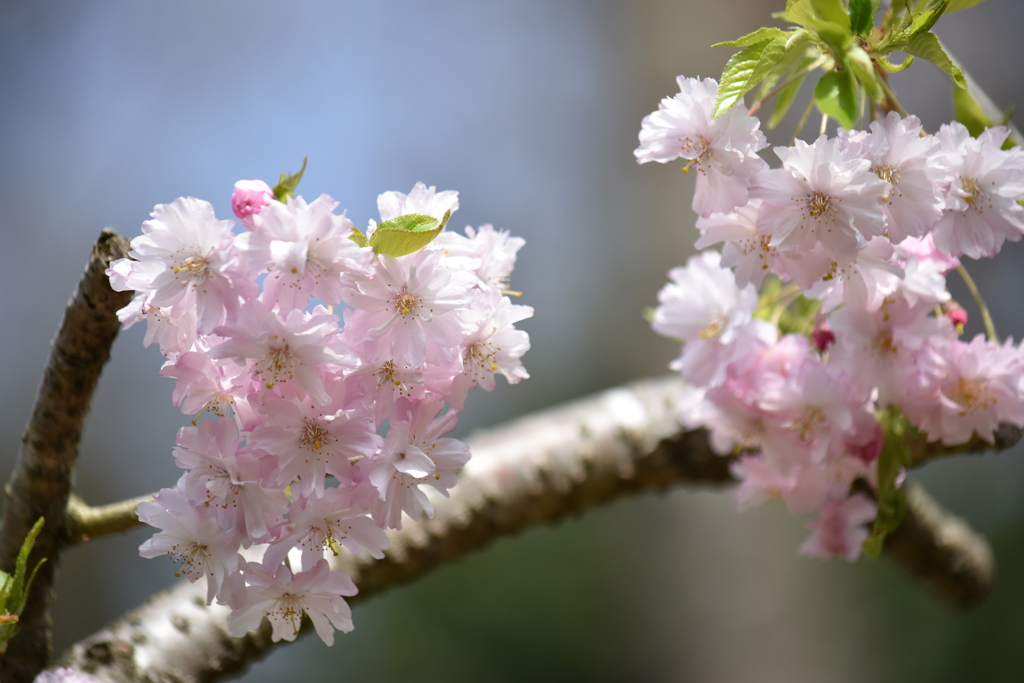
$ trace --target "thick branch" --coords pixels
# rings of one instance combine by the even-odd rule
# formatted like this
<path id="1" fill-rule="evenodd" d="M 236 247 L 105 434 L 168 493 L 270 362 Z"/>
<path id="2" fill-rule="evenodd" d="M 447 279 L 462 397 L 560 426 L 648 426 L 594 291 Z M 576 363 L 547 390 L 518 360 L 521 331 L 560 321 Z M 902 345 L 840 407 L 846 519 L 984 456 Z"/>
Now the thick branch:
<path id="1" fill-rule="evenodd" d="M 885 550 L 911 573 L 955 607 L 969 607 L 975 605 L 989 594 L 995 574 L 995 563 L 991 547 L 985 538 L 975 532 L 961 519 L 944 510 L 922 487 L 911 482 L 907 487 L 907 510 L 905 518 L 897 530 L 885 538 Z"/>
<path id="2" fill-rule="evenodd" d="M 114 313 L 130 301 L 130 293 L 112 291 L 104 271 L 112 260 L 124 257 L 128 249 L 127 241 L 112 231 L 106 229 L 95 244 L 89 263 L 67 308 L 51 350 L 33 412 L 22 440 L 19 457 L 5 490 L 6 498 L 0 530 L 0 568 L 10 572 L 28 531 L 41 516 L 46 520 L 45 528 L 36 541 L 30 566 L 47 557 L 32 586 L 27 604 L 19 622 L 19 634 L 12 640 L 0 667 L 0 679 L 7 682 L 31 681 L 47 663 L 51 651 L 49 610 L 60 550 L 68 543 L 65 515 L 74 465 L 83 425 L 100 374 L 120 325 Z"/>
<path id="3" fill-rule="evenodd" d="M 392 534 L 392 546 L 384 560 L 350 559 L 339 567 L 352 575 L 361 590 L 354 603 L 421 576 L 435 566 L 453 560 L 498 538 L 544 522 L 552 522 L 622 496 L 649 490 L 658 490 L 680 483 L 730 483 L 729 460 L 712 454 L 704 432 L 681 433 L 672 407 L 682 385 L 675 378 L 641 382 L 522 419 L 470 439 L 474 456 L 448 500 L 435 498 L 435 516 Z M 175 585 L 67 652 L 63 664 L 90 673 L 103 681 L 167 680 L 210 681 L 240 671 L 274 647 L 267 621 L 259 631 L 235 640 L 226 629 L 226 608 L 204 606 L 205 586 L 201 583 Z M 963 554 L 974 554 L 972 533 L 947 541 L 939 530 L 946 523 L 944 514 L 919 516 L 919 506 L 910 503 L 905 524 L 922 532 L 902 534 L 894 556 L 948 599 L 958 602 L 971 599 L 984 591 L 960 589 L 959 581 L 983 587 L 992 575 L 975 563 L 961 561 Z M 933 549 L 940 537 L 946 551 L 936 554 Z"/>

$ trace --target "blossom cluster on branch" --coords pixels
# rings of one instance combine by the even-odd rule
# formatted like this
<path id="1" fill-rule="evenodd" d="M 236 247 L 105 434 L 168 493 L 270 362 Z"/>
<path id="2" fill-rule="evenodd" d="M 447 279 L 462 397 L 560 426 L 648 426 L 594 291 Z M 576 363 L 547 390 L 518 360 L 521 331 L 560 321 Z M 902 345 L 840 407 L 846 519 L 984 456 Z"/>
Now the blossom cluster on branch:
<path id="1" fill-rule="evenodd" d="M 523 241 L 488 225 L 459 234 L 442 230 L 459 203 L 457 193 L 417 184 L 410 193 L 388 192 L 377 197 L 381 221 L 360 232 L 326 194 L 311 202 L 290 195 L 292 187 L 247 180 L 237 183 L 231 204 L 244 229 L 236 234 L 234 221 L 217 220 L 209 203 L 189 197 L 156 207 L 126 258 L 113 263 L 107 272 L 114 290 L 134 290 L 133 300 L 117 314 L 125 326 L 146 322 L 145 344 L 157 343 L 167 359 L 160 375 L 175 379 L 174 403 L 196 419 L 178 432 L 173 456 L 184 472 L 177 484 L 137 507 L 140 519 L 160 530 L 139 549 L 147 558 L 170 554 L 189 579 L 207 578 L 207 599 L 231 606 L 230 628 L 237 637 L 271 619 L 274 639 L 294 639 L 307 615 L 326 644 L 333 643 L 334 629 L 351 630 L 351 614 L 344 597 L 357 592 L 350 577 L 332 568 L 326 558 L 347 551 L 381 557 L 389 542 L 384 529 L 401 529 L 403 513 L 415 520 L 434 512 L 423 486 L 446 493 L 471 455 L 465 443 L 450 437 L 471 387 L 493 390 L 497 373 L 514 383 L 528 376 L 519 359 L 529 349 L 529 337 L 514 324 L 532 315 L 532 308 L 510 303 L 507 281 Z"/>
<path id="2" fill-rule="evenodd" d="M 877 554 L 885 534 L 899 524 L 903 502 L 899 488 L 902 466 L 908 464 L 904 435 L 914 429 L 946 445 L 964 444 L 975 435 L 991 443 L 1000 422 L 1024 427 L 1024 354 L 1019 346 L 979 335 L 970 341 L 960 339 L 967 314 L 951 300 L 945 277 L 964 257 L 994 257 L 1006 240 L 1019 240 L 1024 232 L 1024 151 L 1002 148 L 1009 131 L 1003 127 L 988 128 L 975 139 L 956 121 L 928 135 L 917 118 L 890 112 L 863 130 L 839 130 L 838 135 L 773 149 L 782 166 L 771 169 L 758 153 L 768 146 L 759 124 L 741 102 L 715 119 L 718 82 L 680 77 L 680 92 L 643 120 L 636 157 L 641 162 L 684 159 L 697 174 L 694 205 L 699 249 L 722 243 L 722 252 L 704 251 L 671 272 L 653 316 L 653 329 L 684 344 L 673 366 L 693 388 L 680 415 L 688 428 L 707 427 L 716 452 L 741 454 L 734 467 L 740 509 L 781 498 L 794 514 L 817 514 L 801 552 L 815 556 L 857 558 L 864 548 Z"/>

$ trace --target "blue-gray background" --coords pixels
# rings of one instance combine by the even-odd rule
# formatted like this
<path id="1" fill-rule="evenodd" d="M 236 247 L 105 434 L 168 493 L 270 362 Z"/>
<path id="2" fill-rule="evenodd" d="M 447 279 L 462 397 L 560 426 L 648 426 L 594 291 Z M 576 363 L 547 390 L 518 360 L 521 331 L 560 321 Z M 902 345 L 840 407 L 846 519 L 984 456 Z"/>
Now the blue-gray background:
<path id="1" fill-rule="evenodd" d="M 385 190 L 408 191 L 416 181 L 461 191 L 454 227 L 492 222 L 528 239 L 512 282 L 537 313 L 524 327 L 532 334 L 528 382 L 476 396 L 463 425 L 484 426 L 640 376 L 662 373 L 674 350 L 641 320 L 671 266 L 684 262 L 693 241 L 690 181 L 673 165 L 636 166 L 632 155 L 641 118 L 675 90 L 675 75 L 716 76 L 730 52 L 707 47 L 755 29 L 780 2 L 693 0 L 686 2 L 321 2 L 8 0 L 0 6 L 0 219 L 4 249 L 0 259 L 1 475 L 11 468 L 52 336 L 94 240 L 104 225 L 134 237 L 153 206 L 187 194 L 210 200 L 224 218 L 234 180 L 257 177 L 271 181 L 311 157 L 301 193 L 334 195 L 358 226 L 375 215 L 375 197 Z M 244 680 L 468 681 L 569 680 L 613 681 L 1022 680 L 1020 649 L 1024 513 L 1020 453 L 939 463 L 920 475 L 947 504 L 993 538 L 1002 574 L 991 600 L 970 615 L 953 615 L 932 601 L 887 560 L 850 565 L 797 558 L 803 524 L 776 507 L 736 516 L 728 493 L 681 492 L 624 502 L 560 526 L 531 532 L 355 610 L 356 630 L 328 650 L 315 638 L 281 649 Z M 120 337 L 96 399 L 82 448 L 76 486 L 89 502 L 104 503 L 169 486 L 177 476 L 169 451 L 183 418 L 170 403 L 171 382 L 156 377 L 161 359 L 135 328 Z M 171 563 L 138 559 L 143 530 L 69 551 L 63 560 L 55 633 L 61 649 L 173 580 Z M 993 0 L 940 22 L 937 31 L 997 102 L 1020 103 L 1024 6 L 1012 0 Z M 995 263 L 974 268 L 1004 334 L 1022 335 L 1020 248 L 1008 248 Z M 893 80 L 906 103 L 932 130 L 949 117 L 949 84 L 935 68 L 924 64 Z"/>

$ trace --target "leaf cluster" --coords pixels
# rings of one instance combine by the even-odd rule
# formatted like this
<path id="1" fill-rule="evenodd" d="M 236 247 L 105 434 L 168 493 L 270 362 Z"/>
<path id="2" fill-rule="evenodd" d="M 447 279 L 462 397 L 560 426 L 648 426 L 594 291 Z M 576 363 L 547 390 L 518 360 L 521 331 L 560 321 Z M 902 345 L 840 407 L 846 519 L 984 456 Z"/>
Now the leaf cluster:
<path id="1" fill-rule="evenodd" d="M 943 14 L 966 9 L 982 0 L 893 0 L 890 7 L 882 12 L 881 0 L 788 0 L 784 11 L 773 16 L 791 24 L 790 28 L 765 27 L 735 40 L 715 45 L 743 48 L 730 58 L 722 74 L 714 114 L 715 118 L 725 114 L 755 87 L 760 87 L 752 112 L 774 96 L 775 104 L 767 125 L 775 128 L 789 110 L 807 76 L 819 69 L 824 72 L 814 88 L 813 103 L 823 115 L 834 118 L 844 127 L 853 129 L 868 105 L 885 111 L 902 109 L 887 83 L 887 75 L 905 69 L 917 58 L 932 62 L 950 76 L 959 90 L 967 87 L 964 75 L 945 51 L 931 28 Z M 891 61 L 896 51 L 907 55 L 901 62 Z"/>

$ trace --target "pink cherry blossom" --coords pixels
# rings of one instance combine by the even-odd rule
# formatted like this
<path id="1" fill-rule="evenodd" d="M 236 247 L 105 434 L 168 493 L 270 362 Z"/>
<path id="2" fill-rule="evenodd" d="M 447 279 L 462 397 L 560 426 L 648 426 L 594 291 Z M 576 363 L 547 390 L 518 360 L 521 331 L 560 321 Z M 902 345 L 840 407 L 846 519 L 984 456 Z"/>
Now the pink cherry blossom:
<path id="1" fill-rule="evenodd" d="M 701 216 L 730 211 L 748 202 L 748 185 L 752 176 L 766 165 L 756 152 L 767 145 L 756 118 L 749 116 L 742 102 L 737 104 L 727 113 L 716 119 L 712 117 L 719 84 L 713 79 L 700 80 L 680 76 L 676 79 L 681 92 L 671 98 L 662 99 L 658 110 L 644 118 L 635 155 L 639 163 L 654 161 L 663 163 L 679 158 L 688 159 L 698 173 L 692 209 Z"/>
<path id="2" fill-rule="evenodd" d="M 154 501 L 139 503 L 137 513 L 141 521 L 161 530 L 140 546 L 140 555 L 149 558 L 170 554 L 173 560 L 182 565 L 178 575 L 184 574 L 192 583 L 202 576 L 207 577 L 208 585 L 207 604 L 211 603 L 228 574 L 234 571 L 241 559 L 237 552 L 237 545 L 216 521 L 211 512 L 190 503 L 184 489 L 184 474 L 176 489 L 164 489 L 156 495 Z"/>
<path id="3" fill-rule="evenodd" d="M 908 417 L 933 440 L 939 440 L 946 445 L 964 444 L 975 434 L 989 443 L 993 443 L 995 431 L 1002 421 L 1024 428 L 1024 392 L 1021 385 L 1021 376 L 1024 371 L 1024 354 L 1008 340 L 1001 345 L 987 341 L 981 334 L 968 343 L 953 339 L 932 337 L 927 340 L 919 364 L 923 369 L 918 390 L 901 404 Z"/>
<path id="4" fill-rule="evenodd" d="M 814 532 L 799 549 L 800 554 L 828 559 L 843 557 L 852 562 L 860 556 L 863 542 L 868 538 L 870 534 L 867 524 L 875 519 L 876 513 L 876 504 L 862 493 L 856 493 L 847 498 L 834 498 L 826 502 L 818 519 L 810 522 L 808 526 Z"/>
<path id="5" fill-rule="evenodd" d="M 448 210 L 453 213 L 459 208 L 458 191 L 447 191 L 437 192 L 434 186 L 427 187 L 424 183 L 418 181 L 408 194 L 394 191 L 385 192 L 378 196 L 377 203 L 381 223 L 406 214 L 422 214 L 432 216 L 440 220 Z"/>
<path id="6" fill-rule="evenodd" d="M 369 274 L 370 249 L 360 248 L 350 237 L 353 225 L 345 216 L 332 213 L 338 203 L 326 195 L 322 195 L 308 205 L 302 197 L 295 197 L 285 204 L 276 201 L 269 204 L 253 219 L 253 230 L 239 237 L 240 248 L 256 263 L 264 264 L 268 274 L 264 286 L 263 299 L 270 306 L 279 305 L 284 309 L 305 308 L 310 297 L 317 297 L 327 304 L 340 304 L 344 279 L 355 273 Z"/>
<path id="7" fill-rule="evenodd" d="M 753 178 L 750 192 L 752 196 L 763 200 L 758 222 L 758 233 L 771 236 L 771 245 L 783 250 L 806 252 L 819 243 L 832 260 L 842 265 L 849 264 L 871 237 L 883 235 L 886 229 L 885 217 L 882 206 L 889 185 L 871 172 L 871 163 L 840 145 L 837 139 L 828 140 L 823 134 L 812 145 L 797 139 L 793 147 L 777 147 L 773 149 L 782 162 L 783 168 L 763 171 Z"/>
<path id="8" fill-rule="evenodd" d="M 232 359 L 246 367 L 244 376 L 260 387 L 261 395 L 271 390 L 286 398 L 297 397 L 307 394 L 320 403 L 328 403 L 331 398 L 325 389 L 319 370 L 324 364 L 340 362 L 341 358 L 327 347 L 327 341 L 337 330 L 337 320 L 333 315 L 323 314 L 307 315 L 298 310 L 291 310 L 283 321 L 259 301 L 251 301 L 241 308 L 235 324 L 218 328 L 217 333 L 225 339 L 209 351 L 210 357 L 216 359 Z"/>
<path id="9" fill-rule="evenodd" d="M 447 497 L 447 490 L 455 484 L 455 471 L 469 461 L 470 454 L 465 444 L 455 439 L 441 437 L 456 427 L 458 412 L 451 410 L 441 417 L 437 417 L 444 404 L 437 399 L 416 402 L 400 401 L 379 455 L 372 461 L 361 461 L 358 465 L 366 470 L 368 480 L 377 488 L 379 496 L 371 512 L 375 521 L 389 528 L 401 529 L 403 511 L 416 521 L 424 515 L 433 516 L 433 506 L 420 487 L 427 484 Z"/>
<path id="10" fill-rule="evenodd" d="M 719 253 L 706 251 L 688 260 L 686 268 L 675 268 L 668 274 L 673 283 L 665 286 L 659 294 L 659 305 L 654 314 L 653 327 L 658 333 L 684 342 L 682 354 L 672 367 L 682 371 L 684 378 L 696 384 L 711 386 L 723 382 L 731 362 L 748 362 L 757 350 L 775 341 L 776 335 L 774 328 L 763 321 L 751 318 L 757 303 L 757 296 L 752 284 L 739 288 L 731 271 L 721 267 Z"/>
<path id="11" fill-rule="evenodd" d="M 321 560 L 312 568 L 293 575 L 285 565 L 279 565 L 271 571 L 259 564 L 250 562 L 246 566 L 245 576 L 246 582 L 244 605 L 229 615 L 227 621 L 232 636 L 240 637 L 257 628 L 264 617 L 268 618 L 272 626 L 272 641 L 283 640 L 292 641 L 298 636 L 303 617 L 309 616 L 316 631 L 325 644 L 333 645 L 335 629 L 347 632 L 352 630 L 351 611 L 342 596 L 353 596 L 358 591 L 350 578 L 341 572 L 331 570 L 326 560 Z"/>
<path id="12" fill-rule="evenodd" d="M 462 353 L 462 370 L 455 378 L 451 393 L 446 395 L 446 400 L 457 409 L 463 409 L 468 390 L 478 385 L 488 392 L 495 390 L 495 375 L 501 373 L 512 385 L 529 376 L 519 359 L 529 350 L 529 337 L 525 332 L 515 329 L 514 324 L 533 315 L 533 308 L 526 306 L 514 305 L 496 290 L 488 290 L 476 298 L 469 321 L 471 331 L 465 338 Z"/>
<path id="13" fill-rule="evenodd" d="M 394 362 L 418 367 L 426 361 L 440 363 L 451 361 L 454 351 L 460 347 L 466 334 L 463 309 L 471 302 L 470 291 L 477 279 L 468 273 L 447 268 L 442 262 L 443 254 L 436 251 L 423 250 L 402 257 L 378 256 L 373 277 L 354 277 L 354 287 L 344 293 L 346 303 L 355 308 L 345 311 L 346 334 L 354 345 L 368 340 L 390 349 Z"/>
<path id="14" fill-rule="evenodd" d="M 1024 233 L 1024 208 L 1016 202 L 1024 195 L 1024 152 L 1019 148 L 1002 151 L 1001 146 L 1010 131 L 1002 126 L 987 129 L 975 140 L 961 123 L 954 122 L 942 126 L 937 136 L 942 145 L 938 161 L 952 179 L 945 192 L 945 212 L 934 229 L 935 244 L 945 253 L 955 257 L 965 255 L 975 258 L 994 256 L 1006 240 L 1018 241 Z"/>
<path id="15" fill-rule="evenodd" d="M 870 132 L 847 133 L 844 139 L 854 153 L 871 161 L 871 170 L 890 185 L 882 208 L 886 216 L 888 238 L 896 245 L 909 236 L 920 237 L 929 232 L 942 216 L 943 203 L 939 193 L 943 182 L 949 182 L 933 158 L 938 148 L 938 141 L 932 136 L 923 134 L 921 122 L 914 115 L 902 119 L 897 112 L 889 112 L 886 117 L 870 123 Z"/>
<path id="16" fill-rule="evenodd" d="M 255 294 L 254 284 L 246 279 L 233 248 L 233 221 L 217 221 L 210 203 L 186 196 L 168 205 L 158 205 L 153 209 L 152 220 L 142 223 L 142 235 L 132 240 L 129 256 L 140 264 L 133 265 L 123 282 L 128 289 L 150 291 L 152 295 L 148 302 L 151 306 L 168 307 L 187 297 L 194 298 L 197 312 L 197 328 L 200 333 L 207 333 L 237 311 L 240 299 Z"/>

